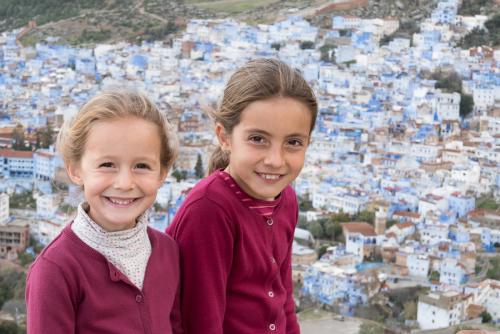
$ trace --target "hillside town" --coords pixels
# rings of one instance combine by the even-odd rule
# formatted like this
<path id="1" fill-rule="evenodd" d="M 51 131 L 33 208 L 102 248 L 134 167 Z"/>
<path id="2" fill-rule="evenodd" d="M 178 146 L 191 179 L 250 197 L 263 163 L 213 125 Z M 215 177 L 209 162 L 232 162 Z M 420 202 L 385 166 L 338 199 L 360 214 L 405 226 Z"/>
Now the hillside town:
<path id="1" fill-rule="evenodd" d="M 22 30 L 0 34 L 0 258 L 19 263 L 21 253 L 36 254 L 34 245 L 47 245 L 71 219 L 82 197 L 77 187 L 69 183 L 54 143 L 58 129 L 92 96 L 106 87 L 129 85 L 146 91 L 176 126 L 182 149 L 170 176 L 160 190 L 150 217 L 150 225 L 164 232 L 188 192 L 204 174 L 214 142 L 213 125 L 206 112 L 216 107 L 226 80 L 236 67 L 255 57 L 276 57 L 299 69 L 314 88 L 319 102 L 318 118 L 303 171 L 293 185 L 301 203 L 300 225 L 295 234 L 293 276 L 298 287 L 297 306 L 319 305 L 341 315 L 363 317 L 367 308 L 376 308 L 380 317 L 396 319 L 398 328 L 427 330 L 485 322 L 500 324 L 500 127 L 500 50 L 485 46 L 465 49 L 456 46 L 462 37 L 475 28 L 483 28 L 488 16 L 458 16 L 459 0 L 446 0 L 440 2 L 411 38 L 386 39 L 400 28 L 400 21 L 393 17 L 369 19 L 331 14 L 331 30 L 319 29 L 291 11 L 288 19 L 269 25 L 253 26 L 229 19 L 189 21 L 185 31 L 169 41 L 158 42 L 99 44 L 89 49 L 60 45 L 55 37 L 25 48 L 16 41 Z M 397 310 L 390 292 L 401 289 L 413 292 Z M 329 239 L 312 226 L 323 227 L 342 215 Z M 459 83 L 458 89 L 450 89 L 449 83 Z M 372 219 L 362 219 L 367 211 Z"/>

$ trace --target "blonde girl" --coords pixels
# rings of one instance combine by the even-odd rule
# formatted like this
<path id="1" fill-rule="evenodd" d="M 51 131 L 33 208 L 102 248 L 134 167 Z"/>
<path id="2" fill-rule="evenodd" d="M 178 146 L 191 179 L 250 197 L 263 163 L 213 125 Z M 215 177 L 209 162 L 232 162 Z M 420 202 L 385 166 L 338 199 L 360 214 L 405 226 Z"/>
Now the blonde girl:
<path id="1" fill-rule="evenodd" d="M 28 313 L 27 325 L 29 334 L 96 334 L 116 334 L 137 333 L 160 334 L 181 332 L 177 295 L 179 282 L 178 248 L 171 238 L 148 227 L 148 210 L 155 201 L 157 191 L 162 184 L 177 153 L 177 142 L 165 115 L 142 93 L 131 90 L 115 90 L 99 94 L 84 105 L 75 118 L 63 128 L 58 137 L 58 146 L 71 181 L 82 188 L 85 200 L 78 208 L 76 217 L 41 253 L 31 267 L 27 279 L 26 297 Z"/>

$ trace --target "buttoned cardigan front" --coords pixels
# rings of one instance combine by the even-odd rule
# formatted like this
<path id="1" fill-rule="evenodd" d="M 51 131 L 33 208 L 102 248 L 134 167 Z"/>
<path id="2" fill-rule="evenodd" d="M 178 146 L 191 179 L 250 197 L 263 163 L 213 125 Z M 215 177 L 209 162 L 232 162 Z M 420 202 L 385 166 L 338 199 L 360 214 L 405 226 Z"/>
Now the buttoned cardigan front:
<path id="1" fill-rule="evenodd" d="M 181 333 L 178 293 L 179 289 L 178 249 L 175 243 L 169 236 L 148 227 L 148 235 L 151 243 L 152 251 L 147 266 L 142 291 L 133 285 L 122 273 L 101 254 L 81 241 L 74 233 L 68 225 L 55 240 L 46 247 L 31 266 L 27 278 L 26 298 L 27 306 L 27 328 L 29 334 L 69 334 L 73 333 L 84 334 L 156 334 Z"/>
<path id="2" fill-rule="evenodd" d="M 277 205 L 270 217 L 262 216 L 250 207 L 265 206 L 267 202 L 252 199 L 248 196 L 236 196 L 244 193 L 238 186 L 224 181 L 228 174 L 218 171 L 203 180 L 192 189 L 167 231 L 178 242 L 181 256 L 181 307 L 184 329 L 189 334 L 258 334 L 266 333 L 295 334 L 300 332 L 294 310 L 293 287 L 291 276 L 291 250 L 298 211 L 296 195 L 289 185 L 283 190 L 278 200 L 272 202 Z"/>

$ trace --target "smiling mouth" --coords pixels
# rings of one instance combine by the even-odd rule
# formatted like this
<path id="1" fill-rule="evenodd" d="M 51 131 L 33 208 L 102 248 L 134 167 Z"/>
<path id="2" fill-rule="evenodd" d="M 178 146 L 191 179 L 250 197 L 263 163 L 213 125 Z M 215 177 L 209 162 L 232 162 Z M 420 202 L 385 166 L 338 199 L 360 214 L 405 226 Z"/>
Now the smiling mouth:
<path id="1" fill-rule="evenodd" d="M 280 179 L 283 175 L 279 174 L 273 174 L 259 173 L 257 172 L 258 175 L 265 180 L 273 181 L 276 180 Z"/>
<path id="2" fill-rule="evenodd" d="M 105 199 L 115 206 L 127 206 L 138 200 L 138 198 L 121 198 L 109 197 L 105 197 Z"/>

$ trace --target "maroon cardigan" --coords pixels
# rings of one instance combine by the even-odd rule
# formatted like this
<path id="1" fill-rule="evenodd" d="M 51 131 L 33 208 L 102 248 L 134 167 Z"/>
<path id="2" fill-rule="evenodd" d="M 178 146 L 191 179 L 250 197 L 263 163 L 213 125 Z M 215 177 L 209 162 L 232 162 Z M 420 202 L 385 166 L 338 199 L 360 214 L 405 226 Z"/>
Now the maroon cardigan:
<path id="1" fill-rule="evenodd" d="M 113 265 L 101 254 L 81 241 L 73 232 L 68 224 L 55 240 L 46 247 L 32 265 L 27 276 L 26 299 L 28 316 L 27 329 L 29 334 L 129 334 L 145 333 L 151 334 L 181 333 L 178 294 L 179 288 L 178 248 L 175 243 L 169 236 L 148 227 L 148 235 L 151 242 L 152 252 L 148 262 L 142 291 L 136 287 Z"/>
<path id="2" fill-rule="evenodd" d="M 293 287 L 291 276 L 291 250 L 298 211 L 296 195 L 291 187 L 284 188 L 270 221 L 248 206 L 265 205 L 265 201 L 251 200 L 243 202 L 222 178 L 224 173 L 215 172 L 193 188 L 177 213 L 173 223 L 167 231 L 179 244 L 181 259 L 181 307 L 184 330 L 189 334 L 260 334 L 265 333 L 296 334 L 300 331 L 294 310 Z"/>

